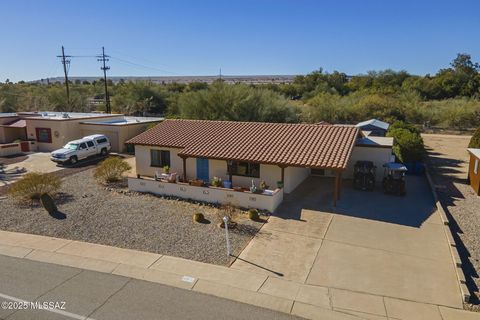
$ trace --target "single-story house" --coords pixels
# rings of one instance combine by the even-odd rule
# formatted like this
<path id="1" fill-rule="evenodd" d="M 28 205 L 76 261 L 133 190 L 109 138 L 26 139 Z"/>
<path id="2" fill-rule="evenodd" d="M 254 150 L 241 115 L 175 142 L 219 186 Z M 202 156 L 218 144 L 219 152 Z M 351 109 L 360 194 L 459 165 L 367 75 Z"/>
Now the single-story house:
<path id="1" fill-rule="evenodd" d="M 164 119 L 160 118 L 140 117 L 130 117 L 119 114 L 85 113 L 67 112 L 20 112 L 12 114 L 0 114 L 0 145 L 13 145 L 16 141 L 23 141 L 20 144 L 22 152 L 33 151 L 52 151 L 60 148 L 68 142 L 88 135 L 97 134 L 103 134 L 109 137 L 114 152 L 122 152 L 126 151 L 125 141 L 133 137 L 146 130 L 149 125 L 158 123 Z"/>
<path id="2" fill-rule="evenodd" d="M 390 125 L 388 123 L 375 119 L 369 119 L 371 120 L 364 121 L 357 124 L 356 127 L 360 129 L 361 131 L 365 132 L 366 135 L 373 136 L 385 136 L 387 131 Z"/>
<path id="3" fill-rule="evenodd" d="M 469 168 L 468 174 L 469 182 L 474 191 L 477 195 L 480 195 L 480 149 L 476 148 L 470 148 L 468 149 L 467 149 L 470 155 Z"/>
<path id="4" fill-rule="evenodd" d="M 390 161 L 391 147 L 387 158 L 387 149 L 377 145 L 371 146 L 356 145 L 358 139 L 362 137 L 355 126 L 345 125 L 295 124 L 246 122 L 195 120 L 165 120 L 153 128 L 131 139 L 126 143 L 135 144 L 136 169 L 137 177 L 129 177 L 129 188 L 133 191 L 170 195 L 209 202 L 230 203 L 244 207 L 254 207 L 273 211 L 281 203 L 284 193 L 290 193 L 311 174 L 317 174 L 335 177 L 333 203 L 339 199 L 342 177 L 350 175 L 351 158 L 354 153 L 360 158 L 364 155 L 368 160 L 378 156 L 378 162 Z M 164 166 L 168 166 L 168 175 L 177 174 L 179 181 L 168 179 L 151 179 L 156 177 L 166 176 Z M 219 177 L 224 183 L 223 188 L 204 188 Z M 249 187 L 253 184 L 258 190 L 263 183 L 267 186 L 264 191 L 260 190 L 253 192 Z M 370 148 L 373 152 L 356 151 Z"/>

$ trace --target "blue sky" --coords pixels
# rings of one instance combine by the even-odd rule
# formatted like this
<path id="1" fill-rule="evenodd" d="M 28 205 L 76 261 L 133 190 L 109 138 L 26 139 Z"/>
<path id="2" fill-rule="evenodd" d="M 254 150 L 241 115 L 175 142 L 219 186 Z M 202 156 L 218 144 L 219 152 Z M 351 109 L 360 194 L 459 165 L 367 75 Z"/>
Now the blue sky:
<path id="1" fill-rule="evenodd" d="M 439 68 L 446 67 L 459 51 L 470 53 L 475 61 L 480 61 L 479 19 L 480 1 L 387 0 L 313 1 L 308 0 L 140 1 L 49 1 L 3 1 L 0 7 L 0 82 L 8 78 L 14 81 L 36 79 L 62 75 L 61 64 L 57 58 L 61 45 L 65 46 L 67 55 L 90 56 L 100 53 L 102 45 L 112 57 L 110 75 L 138 75 L 142 76 L 179 75 L 216 75 L 221 67 L 222 72 L 229 75 L 252 74 L 303 74 L 322 67 L 328 71 L 339 70 L 351 75 L 381 69 L 406 70 L 415 74 L 435 73 Z M 99 62 L 89 57 L 72 58 L 70 76 L 100 76 Z"/>

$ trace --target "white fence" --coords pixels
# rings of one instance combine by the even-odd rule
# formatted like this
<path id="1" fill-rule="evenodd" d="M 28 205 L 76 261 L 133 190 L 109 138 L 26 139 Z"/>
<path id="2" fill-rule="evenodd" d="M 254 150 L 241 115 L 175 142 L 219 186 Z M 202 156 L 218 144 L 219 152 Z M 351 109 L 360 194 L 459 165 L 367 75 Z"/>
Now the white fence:
<path id="1" fill-rule="evenodd" d="M 166 195 L 206 202 L 210 203 L 229 204 L 240 207 L 247 208 L 253 208 L 265 210 L 272 212 L 278 207 L 283 200 L 283 189 L 277 189 L 273 191 L 271 195 L 235 191 L 231 189 L 211 187 L 200 187 L 179 183 L 169 183 L 147 179 L 135 178 L 128 178 L 128 184 L 129 190 L 139 192 L 146 192 L 161 195 Z"/>

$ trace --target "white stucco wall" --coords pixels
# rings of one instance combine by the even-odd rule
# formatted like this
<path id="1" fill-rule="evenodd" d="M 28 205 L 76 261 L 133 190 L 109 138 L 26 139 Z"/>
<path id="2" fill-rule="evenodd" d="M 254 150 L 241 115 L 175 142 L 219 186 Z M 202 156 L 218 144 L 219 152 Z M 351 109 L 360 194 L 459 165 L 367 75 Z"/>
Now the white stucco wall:
<path id="1" fill-rule="evenodd" d="M 310 175 L 310 169 L 308 168 L 296 167 L 288 167 L 286 168 L 285 169 L 285 175 L 284 192 L 286 193 L 290 193 L 302 182 Z"/>
<path id="2" fill-rule="evenodd" d="M 166 148 L 136 145 L 135 148 L 136 166 L 137 174 L 153 177 L 156 171 L 162 171 L 162 168 L 150 167 L 150 149 L 166 150 L 170 150 L 171 172 L 176 172 L 181 176 L 183 173 L 183 164 L 182 160 L 178 155 L 181 149 Z M 232 182 L 233 186 L 250 187 L 253 179 L 256 186 L 259 186 L 262 180 L 266 182 L 270 189 L 275 189 L 277 186 L 277 181 L 281 181 L 281 171 L 280 167 L 273 165 L 260 164 L 260 178 L 256 178 L 240 176 L 232 176 Z M 300 183 L 308 177 L 310 173 L 310 169 L 306 168 L 288 167 L 285 170 L 285 174 L 284 193 L 291 193 Z M 209 159 L 209 177 L 210 181 L 214 177 L 218 177 L 224 180 L 228 180 L 229 176 L 227 170 L 227 162 L 223 160 L 219 160 Z M 196 178 L 196 158 L 187 158 L 187 179 Z"/>
<path id="3" fill-rule="evenodd" d="M 81 119 L 67 119 L 69 120 L 61 119 L 38 119 L 26 118 L 27 132 L 27 138 L 36 140 L 36 128 L 50 128 L 52 136 L 52 143 L 38 143 L 38 151 L 52 151 L 60 148 L 70 141 L 78 139 L 84 136 L 82 130 L 82 126 L 80 123 L 87 120 L 85 118 Z M 108 120 L 123 119 L 123 115 L 108 117 Z M 54 136 L 56 131 L 59 136 Z M 100 119 L 98 118 L 92 118 L 91 120 Z"/>
<path id="4" fill-rule="evenodd" d="M 146 192 L 155 194 L 176 196 L 182 198 L 203 201 L 211 203 L 230 204 L 240 207 L 247 208 L 253 208 L 266 210 L 273 212 L 279 206 L 283 199 L 283 192 L 280 188 L 274 191 L 273 195 L 253 194 L 249 192 L 237 192 L 230 189 L 218 188 L 211 188 L 191 186 L 187 184 L 173 183 L 168 183 L 152 180 L 133 178 L 128 178 L 128 184 L 129 190 L 140 192 Z"/>
<path id="5" fill-rule="evenodd" d="M 352 154 L 345 171 L 343 177 L 346 178 L 353 178 L 353 169 L 356 162 L 360 160 L 372 161 L 376 167 L 376 180 L 380 182 L 383 178 L 383 164 L 389 162 L 392 154 L 392 149 L 390 148 L 369 147 L 361 146 L 355 146 L 352 151 Z"/>

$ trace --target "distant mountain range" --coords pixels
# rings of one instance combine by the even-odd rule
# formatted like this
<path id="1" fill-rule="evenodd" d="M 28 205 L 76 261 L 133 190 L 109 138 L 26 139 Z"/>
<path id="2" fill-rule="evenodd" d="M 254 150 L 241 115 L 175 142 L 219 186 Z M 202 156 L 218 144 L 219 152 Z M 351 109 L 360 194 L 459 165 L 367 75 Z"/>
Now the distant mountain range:
<path id="1" fill-rule="evenodd" d="M 202 82 L 209 83 L 219 79 L 221 77 L 217 75 L 218 76 L 153 76 L 149 77 L 129 76 L 116 76 L 108 77 L 108 80 L 112 80 L 115 84 L 121 81 L 150 81 L 157 84 L 180 83 Z M 221 79 L 229 83 L 265 84 L 270 83 L 291 83 L 296 75 L 256 75 L 230 76 L 223 76 L 222 74 Z M 64 83 L 64 77 L 54 77 L 31 81 L 29 82 L 46 84 L 59 82 L 60 83 Z M 75 77 L 73 76 L 68 79 L 72 82 L 85 81 L 91 82 L 100 80 L 102 77 L 92 77 L 88 76 L 82 77 Z"/>

